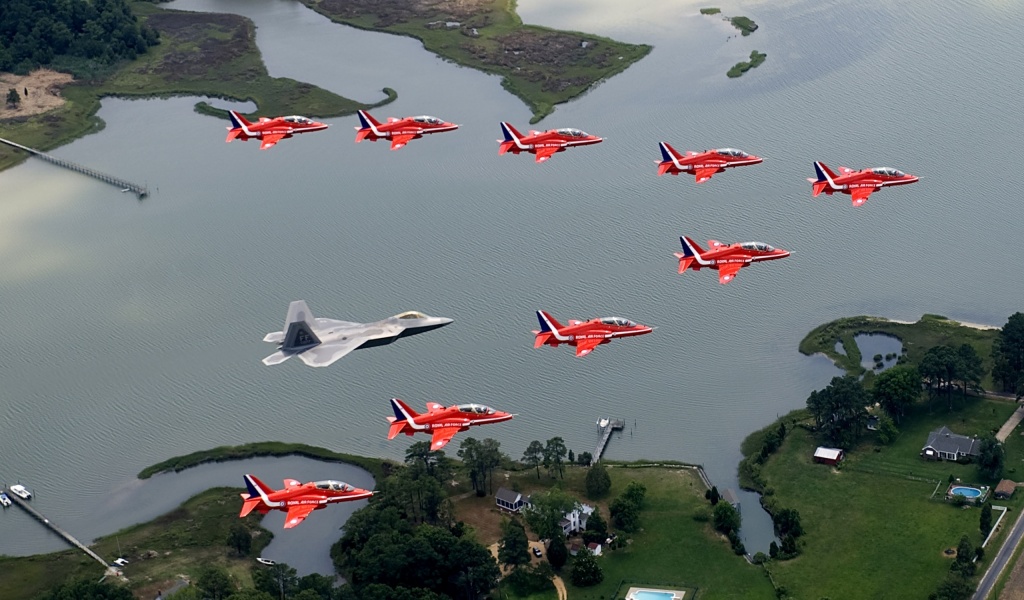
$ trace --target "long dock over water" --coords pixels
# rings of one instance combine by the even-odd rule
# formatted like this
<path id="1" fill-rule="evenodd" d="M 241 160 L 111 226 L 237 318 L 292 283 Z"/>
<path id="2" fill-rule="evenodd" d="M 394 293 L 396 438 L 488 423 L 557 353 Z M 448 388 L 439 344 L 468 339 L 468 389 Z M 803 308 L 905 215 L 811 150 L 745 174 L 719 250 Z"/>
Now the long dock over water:
<path id="1" fill-rule="evenodd" d="M 83 551 L 89 556 L 99 562 L 110 575 L 118 575 L 117 570 L 109 565 L 106 561 L 85 545 L 79 541 L 69 533 L 45 517 L 33 507 L 28 502 L 12 492 L 7 494 L 12 502 L 23 509 L 31 516 L 55 533 L 61 537 L 71 545 Z"/>
<path id="2" fill-rule="evenodd" d="M 132 191 L 139 200 L 149 195 L 146 187 L 109 175 L 93 170 L 73 162 L 62 159 L 28 147 L 0 137 L 0 142 L 27 152 L 51 163 L 86 175 L 118 187 L 125 191 Z"/>
<path id="3" fill-rule="evenodd" d="M 592 455 L 591 461 L 591 465 L 597 463 L 600 459 L 610 439 L 611 435 L 614 431 L 620 431 L 624 429 L 625 423 L 624 419 L 610 419 L 605 426 L 601 427 L 601 436 L 595 450 Z"/>

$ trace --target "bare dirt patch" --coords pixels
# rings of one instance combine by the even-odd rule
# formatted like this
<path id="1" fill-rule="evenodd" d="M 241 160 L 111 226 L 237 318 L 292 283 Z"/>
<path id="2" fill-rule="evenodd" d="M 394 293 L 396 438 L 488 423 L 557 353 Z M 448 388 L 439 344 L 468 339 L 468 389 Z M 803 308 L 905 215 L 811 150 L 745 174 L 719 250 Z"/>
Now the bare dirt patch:
<path id="1" fill-rule="evenodd" d="M 60 91 L 63 87 L 73 81 L 73 75 L 45 69 L 39 69 L 23 76 L 10 73 L 0 73 L 0 121 L 25 117 L 43 113 L 62 106 L 65 102 Z M 20 97 L 20 102 L 17 108 L 10 108 L 6 103 L 6 99 L 9 89 L 15 89 Z"/>

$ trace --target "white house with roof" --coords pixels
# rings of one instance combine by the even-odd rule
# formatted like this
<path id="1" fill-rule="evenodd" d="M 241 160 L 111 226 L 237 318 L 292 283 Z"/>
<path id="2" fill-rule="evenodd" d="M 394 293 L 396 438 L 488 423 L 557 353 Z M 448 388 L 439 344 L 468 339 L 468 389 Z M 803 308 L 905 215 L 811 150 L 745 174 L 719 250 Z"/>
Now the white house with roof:
<path id="1" fill-rule="evenodd" d="M 944 426 L 931 432 L 921 452 L 921 456 L 933 460 L 943 459 L 948 460 L 955 460 L 971 456 L 978 456 L 980 452 L 980 440 L 954 433 Z"/>
<path id="2" fill-rule="evenodd" d="M 586 525 L 590 515 L 594 512 L 594 507 L 586 504 L 577 503 L 576 507 L 571 511 L 565 514 L 559 523 L 562 528 L 564 534 L 567 536 L 574 532 L 579 532 L 586 529 Z"/>

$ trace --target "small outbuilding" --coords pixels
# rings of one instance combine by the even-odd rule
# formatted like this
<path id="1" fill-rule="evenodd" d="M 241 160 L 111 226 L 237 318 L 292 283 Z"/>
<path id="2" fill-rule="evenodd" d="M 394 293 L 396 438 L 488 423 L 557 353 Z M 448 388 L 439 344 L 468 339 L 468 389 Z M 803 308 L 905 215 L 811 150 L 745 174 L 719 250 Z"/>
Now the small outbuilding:
<path id="1" fill-rule="evenodd" d="M 1002 479 L 994 490 L 994 497 L 998 499 L 1009 499 L 1013 494 L 1016 488 L 1016 484 L 1013 480 Z"/>
<path id="2" fill-rule="evenodd" d="M 496 504 L 500 509 L 515 513 L 519 513 L 525 503 L 524 499 L 521 493 L 509 489 L 501 486 L 495 495 L 495 500 Z"/>
<path id="3" fill-rule="evenodd" d="M 593 556 L 601 556 L 602 550 L 602 545 L 596 542 L 592 542 L 587 545 L 588 550 L 590 551 Z"/>
<path id="4" fill-rule="evenodd" d="M 815 451 L 813 458 L 815 462 L 835 466 L 843 459 L 844 455 L 843 449 L 823 447 L 818 447 Z"/>
<path id="5" fill-rule="evenodd" d="M 735 491 L 727 488 L 721 496 L 721 499 L 727 502 L 731 505 L 738 510 L 740 509 L 740 502 L 737 495 Z"/>

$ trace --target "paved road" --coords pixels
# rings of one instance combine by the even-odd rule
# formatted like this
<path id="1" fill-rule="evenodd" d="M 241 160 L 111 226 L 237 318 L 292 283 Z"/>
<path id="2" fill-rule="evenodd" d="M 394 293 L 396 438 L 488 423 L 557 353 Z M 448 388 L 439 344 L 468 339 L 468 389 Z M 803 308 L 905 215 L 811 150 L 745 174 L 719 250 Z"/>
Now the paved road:
<path id="1" fill-rule="evenodd" d="M 1000 429 L 996 435 L 996 439 L 1003 444 L 1013 430 L 1024 418 L 1024 406 L 1021 406 L 1013 413 L 1008 420 Z"/>
<path id="2" fill-rule="evenodd" d="M 999 576 L 1005 568 L 1011 556 L 1024 535 L 1024 512 L 1018 517 L 1006 540 L 992 561 L 990 566 L 981 579 L 972 600 L 985 600 L 991 592 L 994 585 Z"/>

